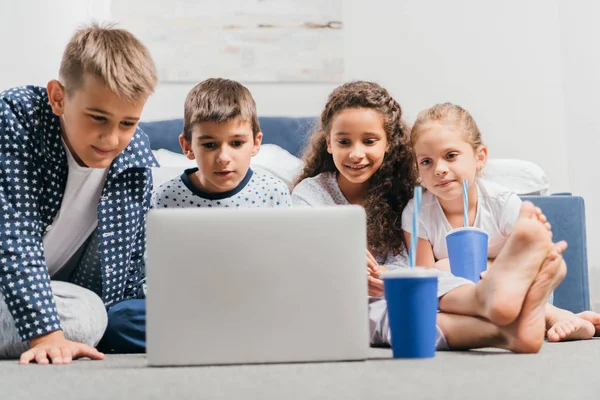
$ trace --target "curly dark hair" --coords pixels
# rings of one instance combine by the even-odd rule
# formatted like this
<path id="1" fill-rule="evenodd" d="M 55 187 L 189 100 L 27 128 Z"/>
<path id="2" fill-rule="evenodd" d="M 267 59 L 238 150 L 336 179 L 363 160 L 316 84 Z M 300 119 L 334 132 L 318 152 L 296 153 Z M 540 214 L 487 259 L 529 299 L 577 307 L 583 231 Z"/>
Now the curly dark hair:
<path id="1" fill-rule="evenodd" d="M 386 89 L 373 82 L 356 81 L 343 84 L 330 94 L 320 118 L 320 125 L 313 133 L 303 155 L 304 169 L 296 180 L 295 185 L 307 178 L 316 176 L 324 172 L 338 172 L 331 155 L 327 151 L 326 139 L 330 132 L 333 119 L 340 111 L 352 108 L 367 108 L 375 110 L 382 115 L 389 148 L 380 167 L 370 179 L 370 185 L 363 203 L 367 216 L 367 237 L 370 251 L 373 255 L 384 258 L 390 253 L 397 254 L 406 247 L 401 225 L 402 211 L 412 197 L 417 177 L 416 166 L 409 138 L 410 130 L 403 120 L 401 107 Z"/>

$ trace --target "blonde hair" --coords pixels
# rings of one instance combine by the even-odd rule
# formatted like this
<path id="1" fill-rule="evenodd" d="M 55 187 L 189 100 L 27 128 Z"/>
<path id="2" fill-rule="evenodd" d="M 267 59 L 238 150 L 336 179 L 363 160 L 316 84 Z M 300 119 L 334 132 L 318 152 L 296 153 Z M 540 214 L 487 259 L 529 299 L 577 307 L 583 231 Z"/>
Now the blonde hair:
<path id="1" fill-rule="evenodd" d="M 260 127 L 257 115 L 256 106 L 255 102 L 249 90 L 237 81 L 219 78 L 210 78 L 196 85 L 188 94 L 185 101 L 184 110 L 184 121 L 183 136 L 186 141 L 191 142 L 192 129 L 195 124 L 203 122 L 228 122 L 238 118 L 251 124 L 254 138 L 260 131 Z"/>
<path id="2" fill-rule="evenodd" d="M 484 145 L 481 133 L 475 121 L 468 111 L 457 105 L 450 103 L 444 103 L 442 104 L 437 104 L 430 108 L 424 110 L 419 113 L 411 131 L 411 145 L 414 146 L 420 134 L 434 123 L 449 125 L 458 129 L 464 135 L 467 142 L 470 143 L 474 150 L 477 150 Z"/>
<path id="3" fill-rule="evenodd" d="M 154 92 L 157 82 L 155 65 L 147 48 L 132 34 L 126 30 L 116 29 L 111 25 L 101 25 L 94 23 L 76 31 L 67 45 L 63 54 L 59 72 L 59 78 L 68 95 L 79 88 L 84 84 L 85 75 L 90 74 L 101 79 L 112 92 L 131 101 L 137 101 L 145 98 Z"/>

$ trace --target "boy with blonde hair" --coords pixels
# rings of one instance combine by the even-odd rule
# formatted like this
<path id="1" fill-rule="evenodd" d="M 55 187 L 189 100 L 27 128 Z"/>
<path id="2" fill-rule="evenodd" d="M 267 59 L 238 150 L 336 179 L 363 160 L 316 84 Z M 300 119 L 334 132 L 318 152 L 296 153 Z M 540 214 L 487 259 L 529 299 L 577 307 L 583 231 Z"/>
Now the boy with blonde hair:
<path id="1" fill-rule="evenodd" d="M 149 167 L 158 165 L 150 150 L 149 140 L 137 126 L 145 102 L 157 84 L 155 67 L 147 48 L 127 31 L 92 24 L 76 32 L 64 51 L 58 80 L 51 80 L 46 87 L 23 86 L 0 92 L 0 357 L 20 357 L 21 363 L 62 364 L 83 356 L 101 360 L 104 356 L 94 348 L 103 335 L 107 322 L 107 308 L 125 299 L 139 296 L 139 283 L 144 274 L 145 218 L 150 202 L 152 180 Z"/>
<path id="2" fill-rule="evenodd" d="M 187 95 L 184 108 L 184 126 L 180 141 L 183 152 L 190 160 L 196 160 L 197 167 L 185 170 L 182 174 L 161 185 L 152 196 L 152 208 L 216 207 L 237 208 L 272 207 L 291 207 L 291 199 L 289 190 L 285 183 L 273 176 L 255 171 L 250 168 L 251 158 L 258 153 L 262 139 L 255 102 L 249 90 L 237 81 L 212 77 L 196 85 Z M 144 352 L 146 346 L 145 333 L 145 321 L 146 304 L 144 299 L 133 299 L 122 302 L 109 311 L 109 323 L 103 344 L 115 352 Z"/>

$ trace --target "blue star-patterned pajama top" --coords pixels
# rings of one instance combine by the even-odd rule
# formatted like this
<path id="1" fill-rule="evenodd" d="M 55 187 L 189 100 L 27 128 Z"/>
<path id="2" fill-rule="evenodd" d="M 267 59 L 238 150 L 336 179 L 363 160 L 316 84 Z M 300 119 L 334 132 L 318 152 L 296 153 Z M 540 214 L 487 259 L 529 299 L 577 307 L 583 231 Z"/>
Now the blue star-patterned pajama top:
<path id="1" fill-rule="evenodd" d="M 66 154 L 62 144 L 59 119 L 52 111 L 45 88 L 28 86 L 10 89 L 0 94 L 0 290 L 13 317 L 21 338 L 25 340 L 60 329 L 61 327 L 52 293 L 43 247 L 42 236 L 59 211 L 67 180 L 68 166 Z M 152 179 L 149 167 L 159 166 L 152 154 L 147 136 L 138 128 L 126 150 L 112 162 L 99 200 L 97 236 L 97 257 L 83 257 L 74 274 L 73 282 L 98 293 L 107 308 L 126 298 L 135 298 L 138 294 L 137 286 L 144 274 L 144 255 L 146 243 L 145 218 L 149 207 L 152 188 Z"/>

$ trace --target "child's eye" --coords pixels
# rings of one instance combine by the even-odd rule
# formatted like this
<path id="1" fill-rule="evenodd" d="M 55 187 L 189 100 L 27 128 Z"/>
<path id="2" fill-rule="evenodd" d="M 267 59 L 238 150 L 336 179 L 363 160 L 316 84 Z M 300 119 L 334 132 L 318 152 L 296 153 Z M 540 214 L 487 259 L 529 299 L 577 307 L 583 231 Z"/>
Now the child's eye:
<path id="1" fill-rule="evenodd" d="M 450 153 L 447 155 L 447 159 L 453 159 L 457 157 L 458 155 L 458 153 Z"/>
<path id="2" fill-rule="evenodd" d="M 239 147 L 243 146 L 245 142 L 241 141 L 235 141 L 230 144 L 234 147 Z"/>
<path id="3" fill-rule="evenodd" d="M 420 165 L 425 166 L 429 165 L 431 164 L 431 160 L 427 159 L 423 159 L 420 163 Z"/>
<path id="4" fill-rule="evenodd" d="M 343 139 L 337 141 L 340 145 L 344 146 L 349 144 L 349 140 Z"/>
<path id="5" fill-rule="evenodd" d="M 121 122 L 122 126 L 123 124 L 124 126 L 130 128 L 128 127 L 133 127 L 137 124 L 135 122 L 125 121 Z"/>
<path id="6" fill-rule="evenodd" d="M 107 121 L 107 118 L 103 116 L 93 115 L 90 114 L 90 117 L 96 121 L 101 122 Z"/>
<path id="7" fill-rule="evenodd" d="M 367 139 L 363 142 L 368 145 L 372 145 L 376 143 L 378 141 L 375 139 Z"/>
<path id="8" fill-rule="evenodd" d="M 207 143 L 203 143 L 201 146 L 208 149 L 213 149 L 217 146 L 215 145 L 217 144 L 209 142 Z"/>

